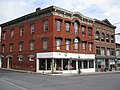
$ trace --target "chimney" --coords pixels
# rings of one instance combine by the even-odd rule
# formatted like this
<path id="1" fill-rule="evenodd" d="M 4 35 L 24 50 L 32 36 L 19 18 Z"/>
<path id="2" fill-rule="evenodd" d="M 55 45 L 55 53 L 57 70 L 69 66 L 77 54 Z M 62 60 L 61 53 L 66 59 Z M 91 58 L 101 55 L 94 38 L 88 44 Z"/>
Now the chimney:
<path id="1" fill-rule="evenodd" d="M 36 12 L 40 11 L 42 9 L 38 7 L 37 9 L 36 7 Z"/>

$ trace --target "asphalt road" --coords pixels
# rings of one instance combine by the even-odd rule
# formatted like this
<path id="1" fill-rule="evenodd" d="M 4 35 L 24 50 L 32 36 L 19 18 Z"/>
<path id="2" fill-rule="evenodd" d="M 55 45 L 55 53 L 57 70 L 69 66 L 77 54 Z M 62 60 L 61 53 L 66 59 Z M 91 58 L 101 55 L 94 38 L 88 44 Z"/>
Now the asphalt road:
<path id="1" fill-rule="evenodd" d="M 39 74 L 23 73 L 11 71 L 1 70 L 0 68 L 0 90 L 120 90 L 120 74 L 112 74 L 98 75 L 82 76 L 57 76 L 43 75 Z"/>

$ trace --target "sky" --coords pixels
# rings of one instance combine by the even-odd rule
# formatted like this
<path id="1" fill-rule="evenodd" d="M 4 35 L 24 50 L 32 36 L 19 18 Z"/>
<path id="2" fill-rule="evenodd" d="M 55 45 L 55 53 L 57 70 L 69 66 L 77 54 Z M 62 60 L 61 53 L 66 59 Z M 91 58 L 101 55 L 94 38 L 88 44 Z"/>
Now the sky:
<path id="1" fill-rule="evenodd" d="M 73 12 L 75 11 L 79 12 L 85 16 L 93 18 L 93 19 L 96 18 L 100 20 L 106 19 L 107 18 L 113 25 L 117 26 L 116 31 L 116 33 L 120 33 L 120 4 L 120 0 L 0 0 L 0 24 L 14 19 L 19 17 L 30 13 L 35 11 L 36 9 L 36 8 L 40 7 L 42 9 L 52 5 L 60 7 L 68 10 Z M 119 43 L 120 43 L 120 35 L 118 36 L 116 36 L 116 42 Z"/>

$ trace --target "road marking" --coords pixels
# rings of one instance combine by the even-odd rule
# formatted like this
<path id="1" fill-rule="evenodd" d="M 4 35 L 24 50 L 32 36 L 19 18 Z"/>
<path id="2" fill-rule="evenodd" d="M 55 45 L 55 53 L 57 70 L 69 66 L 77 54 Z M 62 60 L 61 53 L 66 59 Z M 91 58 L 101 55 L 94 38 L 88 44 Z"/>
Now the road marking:
<path id="1" fill-rule="evenodd" d="M 13 86 L 20 88 L 24 90 L 30 90 L 28 89 L 23 87 L 13 83 L 8 81 L 4 79 L 0 80 L 4 82 L 5 82 Z"/>

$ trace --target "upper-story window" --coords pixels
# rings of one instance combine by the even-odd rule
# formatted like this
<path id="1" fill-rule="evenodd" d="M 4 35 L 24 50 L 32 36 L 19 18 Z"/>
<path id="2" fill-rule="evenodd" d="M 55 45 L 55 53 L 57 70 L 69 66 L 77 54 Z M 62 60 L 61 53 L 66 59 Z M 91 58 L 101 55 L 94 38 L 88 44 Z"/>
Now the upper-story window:
<path id="1" fill-rule="evenodd" d="M 89 43 L 89 51 L 92 52 L 93 50 L 93 43 Z"/>
<path id="2" fill-rule="evenodd" d="M 110 53 L 110 48 L 107 48 L 107 56 L 110 56 L 111 52 Z"/>
<path id="3" fill-rule="evenodd" d="M 101 51 L 99 46 L 96 46 L 96 53 L 97 55 L 101 55 Z"/>
<path id="4" fill-rule="evenodd" d="M 78 22 L 74 22 L 74 30 L 75 34 L 78 34 L 79 32 L 79 26 Z"/>
<path id="5" fill-rule="evenodd" d="M 70 32 L 70 23 L 66 22 L 66 32 Z"/>
<path id="6" fill-rule="evenodd" d="M 101 47 L 101 55 L 105 55 L 105 47 Z"/>
<path id="7" fill-rule="evenodd" d="M 2 44 L 2 53 L 5 53 L 5 46 L 6 45 Z"/>
<path id="8" fill-rule="evenodd" d="M 111 55 L 114 56 L 115 54 L 115 49 L 111 49 Z"/>
<path id="9" fill-rule="evenodd" d="M 92 37 L 92 28 L 88 28 L 88 32 L 90 37 Z"/>
<path id="10" fill-rule="evenodd" d="M 66 42 L 66 50 L 70 50 L 70 40 L 67 39 Z"/>
<path id="11" fill-rule="evenodd" d="M 86 42 L 84 42 L 82 43 L 83 47 L 83 52 L 86 52 Z"/>
<path id="12" fill-rule="evenodd" d="M 44 20 L 43 23 L 44 21 L 44 32 L 48 31 L 48 20 Z"/>
<path id="13" fill-rule="evenodd" d="M 61 31 L 61 20 L 56 20 L 56 29 L 57 31 Z"/>
<path id="14" fill-rule="evenodd" d="M 111 43 L 114 43 L 115 41 L 115 39 L 114 35 L 111 35 Z"/>
<path id="15" fill-rule="evenodd" d="M 95 40 L 100 40 L 100 34 L 97 30 L 95 33 Z"/>
<path id="16" fill-rule="evenodd" d="M 45 38 L 43 38 L 43 50 L 47 50 L 48 48 L 48 40 L 45 36 Z"/>
<path id="17" fill-rule="evenodd" d="M 30 50 L 34 50 L 34 40 L 30 40 Z"/>
<path id="18" fill-rule="evenodd" d="M 10 52 L 13 52 L 13 44 L 10 44 Z"/>
<path id="19" fill-rule="evenodd" d="M 84 26 L 82 26 L 82 35 L 85 36 L 86 34 L 86 27 Z"/>
<path id="20" fill-rule="evenodd" d="M 19 28 L 20 32 L 20 36 L 23 36 L 24 27 L 23 26 Z"/>
<path id="21" fill-rule="evenodd" d="M 19 51 L 23 51 L 23 42 L 19 42 Z"/>
<path id="22" fill-rule="evenodd" d="M 14 36 L 14 30 L 11 30 L 11 38 L 15 37 Z"/>
<path id="23" fill-rule="evenodd" d="M 61 50 L 62 40 L 58 38 L 57 40 L 56 38 L 56 48 L 57 50 Z"/>
<path id="24" fill-rule="evenodd" d="M 3 32 L 3 40 L 7 39 L 6 38 L 6 32 Z"/>
<path id="25" fill-rule="evenodd" d="M 35 24 L 31 24 L 31 34 L 34 34 L 35 30 Z"/>
<path id="26" fill-rule="evenodd" d="M 103 32 L 101 36 L 101 41 L 105 41 L 105 34 Z"/>
<path id="27" fill-rule="evenodd" d="M 110 39 L 109 41 L 110 37 L 108 33 L 106 36 L 106 42 L 110 42 Z"/>
<path id="28" fill-rule="evenodd" d="M 75 38 L 74 41 L 74 47 L 75 51 L 79 51 L 79 42 L 78 38 Z"/>

